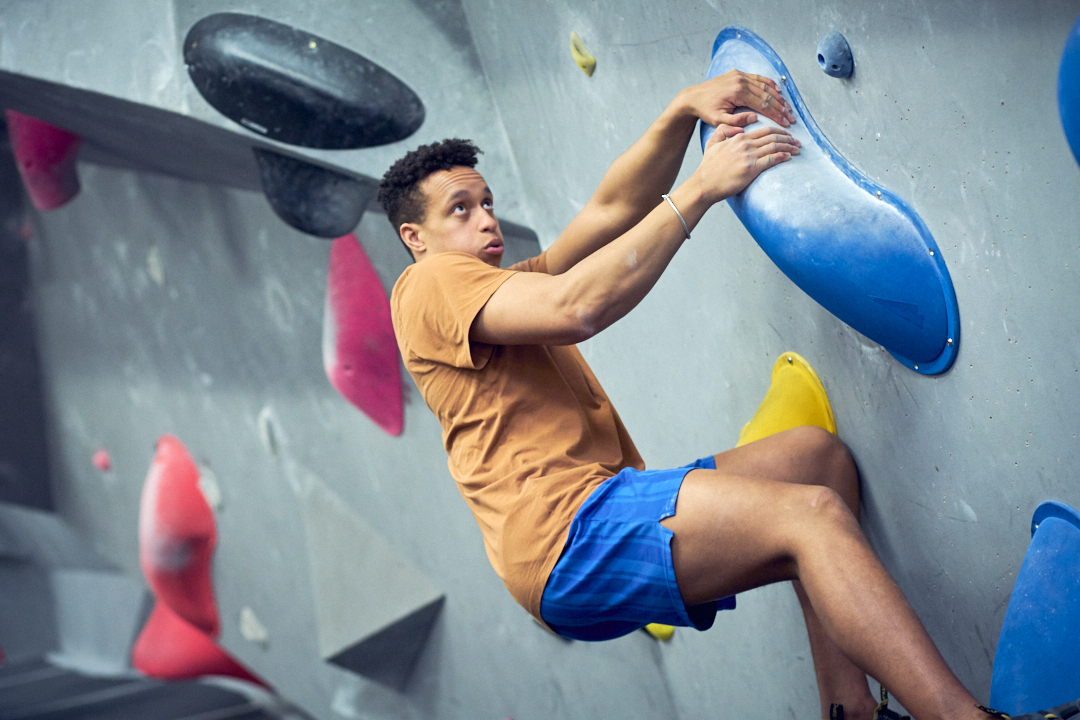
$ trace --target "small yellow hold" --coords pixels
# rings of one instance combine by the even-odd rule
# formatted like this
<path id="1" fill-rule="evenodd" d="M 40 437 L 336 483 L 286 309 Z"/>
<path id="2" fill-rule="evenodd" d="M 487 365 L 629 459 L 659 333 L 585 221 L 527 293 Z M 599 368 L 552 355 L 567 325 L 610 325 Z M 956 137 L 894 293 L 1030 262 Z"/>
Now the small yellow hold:
<path id="1" fill-rule="evenodd" d="M 570 47 L 573 58 L 578 65 L 586 75 L 591 77 L 595 69 L 596 63 L 596 59 L 589 51 L 580 37 L 576 32 L 571 32 L 571 42 Z"/>
<path id="2" fill-rule="evenodd" d="M 674 631 L 674 626 L 656 623 L 646 624 L 644 628 L 649 634 L 657 640 L 667 642 L 672 638 Z"/>

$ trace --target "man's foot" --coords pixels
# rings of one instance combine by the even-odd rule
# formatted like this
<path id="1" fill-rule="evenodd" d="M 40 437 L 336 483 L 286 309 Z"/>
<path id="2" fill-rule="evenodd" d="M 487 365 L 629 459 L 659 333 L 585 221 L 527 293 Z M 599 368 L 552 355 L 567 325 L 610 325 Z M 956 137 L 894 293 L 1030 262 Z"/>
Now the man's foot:
<path id="1" fill-rule="evenodd" d="M 872 716 L 872 720 L 911 720 L 910 715 L 902 715 L 895 711 L 888 708 L 888 694 L 885 688 L 881 686 L 881 699 L 874 711 Z M 830 707 L 830 716 L 827 720 L 845 720 L 845 714 L 843 705 L 834 703 Z"/>
<path id="2" fill-rule="evenodd" d="M 979 709 L 998 720 L 1068 720 L 1077 716 L 1076 720 L 1080 720 L 1080 698 L 1076 701 L 1063 704 L 1053 708 L 1048 711 L 1044 710 L 1015 716 L 1010 716 L 1002 712 L 977 705 Z"/>
<path id="3" fill-rule="evenodd" d="M 742 446 L 771 435 L 800 426 L 811 425 L 821 427 L 836 435 L 837 431 L 832 409 L 824 389 L 817 375 L 805 359 L 793 352 L 786 352 L 779 357 L 773 367 L 771 385 L 753 418 L 743 427 L 737 446 Z"/>

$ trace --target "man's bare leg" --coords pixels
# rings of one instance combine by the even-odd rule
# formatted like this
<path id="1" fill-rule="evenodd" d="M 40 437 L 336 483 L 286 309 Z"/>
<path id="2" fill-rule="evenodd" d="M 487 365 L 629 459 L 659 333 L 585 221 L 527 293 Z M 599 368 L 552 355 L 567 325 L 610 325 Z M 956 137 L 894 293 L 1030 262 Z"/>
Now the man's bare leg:
<path id="1" fill-rule="evenodd" d="M 770 479 L 789 483 L 826 486 L 837 492 L 857 519 L 859 515 L 858 473 L 855 464 L 845 445 L 834 436 L 814 427 L 800 427 L 715 456 L 717 470 L 728 475 Z M 864 672 L 852 663 L 831 640 L 821 624 L 800 582 L 795 579 L 792 584 L 803 612 L 815 669 L 822 718 L 828 718 L 831 704 L 843 704 L 847 720 L 870 720 L 877 703 L 869 689 Z"/>
<path id="2" fill-rule="evenodd" d="M 950 671 L 905 598 L 871 550 L 841 492 L 829 488 L 730 473 L 742 463 L 787 463 L 796 470 L 807 467 L 799 435 L 831 436 L 817 429 L 797 429 L 718 455 L 720 471 L 696 470 L 689 473 L 680 492 L 675 515 L 662 521 L 675 535 L 672 545 L 676 575 L 686 603 L 697 604 L 782 580 L 799 580 L 816 621 L 807 629 L 825 655 L 822 662 L 842 668 L 845 663 L 814 636 L 822 632 L 841 656 L 885 684 L 919 720 L 986 720 L 970 695 Z M 851 672 L 840 671 L 841 685 Z M 837 687 L 827 692 L 845 692 Z"/>

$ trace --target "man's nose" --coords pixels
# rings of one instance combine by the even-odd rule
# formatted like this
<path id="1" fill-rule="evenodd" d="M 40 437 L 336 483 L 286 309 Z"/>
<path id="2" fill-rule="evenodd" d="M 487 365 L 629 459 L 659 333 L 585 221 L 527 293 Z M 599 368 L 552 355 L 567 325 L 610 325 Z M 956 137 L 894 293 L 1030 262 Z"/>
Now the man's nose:
<path id="1" fill-rule="evenodd" d="M 490 229 L 498 227 L 498 222 L 493 209 L 485 209 L 481 208 L 481 214 L 480 225 L 481 229 Z"/>

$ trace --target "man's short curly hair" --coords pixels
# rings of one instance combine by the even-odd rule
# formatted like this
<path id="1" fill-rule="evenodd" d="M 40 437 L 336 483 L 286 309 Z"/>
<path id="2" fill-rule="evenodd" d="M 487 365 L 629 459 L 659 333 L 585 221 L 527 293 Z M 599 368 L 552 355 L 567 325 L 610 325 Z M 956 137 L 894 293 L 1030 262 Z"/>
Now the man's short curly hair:
<path id="1" fill-rule="evenodd" d="M 388 219 L 397 234 L 402 223 L 421 223 L 425 220 L 426 198 L 418 185 L 432 173 L 460 166 L 475 168 L 480 150 L 469 140 L 455 138 L 421 146 L 407 154 L 392 165 L 382 178 L 377 199 L 387 212 Z"/>

